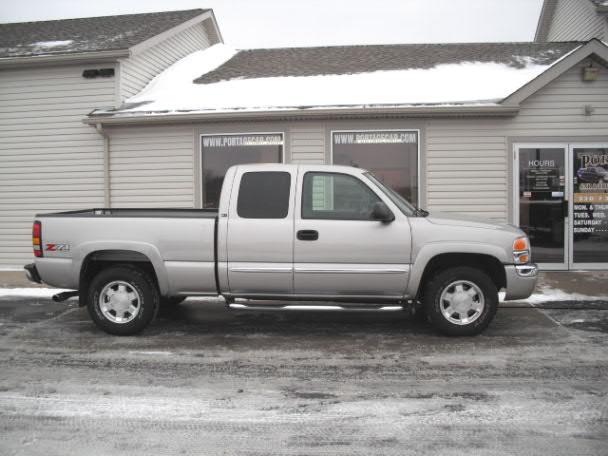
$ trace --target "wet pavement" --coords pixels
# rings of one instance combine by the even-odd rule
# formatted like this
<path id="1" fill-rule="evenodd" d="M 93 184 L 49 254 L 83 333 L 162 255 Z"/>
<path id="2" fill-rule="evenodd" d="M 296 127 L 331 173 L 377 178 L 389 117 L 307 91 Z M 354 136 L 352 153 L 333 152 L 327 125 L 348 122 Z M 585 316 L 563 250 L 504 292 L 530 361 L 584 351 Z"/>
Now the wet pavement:
<path id="1" fill-rule="evenodd" d="M 502 307 L 486 333 L 474 338 L 445 338 L 404 313 L 344 313 L 324 312 L 254 313 L 247 311 L 227 311 L 222 303 L 191 299 L 174 308 L 163 310 L 155 324 L 139 337 L 113 337 L 100 332 L 73 300 L 57 304 L 48 299 L 0 297 L 0 455 L 130 454 L 369 455 L 437 454 L 608 455 L 608 302 L 580 303 L 576 306 L 554 303 L 538 308 Z"/>

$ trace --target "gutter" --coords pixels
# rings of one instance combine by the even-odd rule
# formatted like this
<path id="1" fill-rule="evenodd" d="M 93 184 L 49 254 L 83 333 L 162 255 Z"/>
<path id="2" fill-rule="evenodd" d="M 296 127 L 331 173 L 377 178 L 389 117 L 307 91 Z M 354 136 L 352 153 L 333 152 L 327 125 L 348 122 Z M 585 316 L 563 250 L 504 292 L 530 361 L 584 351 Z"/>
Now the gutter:
<path id="1" fill-rule="evenodd" d="M 92 115 L 83 119 L 83 123 L 90 125 L 117 125 L 140 124 L 175 123 L 206 121 L 287 119 L 292 120 L 321 119 L 385 117 L 437 117 L 486 116 L 515 116 L 519 111 L 519 106 L 513 106 L 492 105 L 490 106 L 421 106 L 399 107 L 390 108 L 386 107 L 332 108 L 311 110 L 299 109 L 268 111 L 254 111 L 204 112 L 161 114 L 148 113 L 111 115 Z"/>
<path id="2" fill-rule="evenodd" d="M 0 68 L 9 67 L 29 66 L 43 64 L 68 63 L 78 63 L 86 61 L 114 60 L 120 58 L 129 57 L 130 53 L 129 49 L 121 50 L 99 51 L 91 52 L 85 52 L 66 54 L 54 54 L 34 56 L 11 57 L 5 58 L 0 58 Z"/>
<path id="3" fill-rule="evenodd" d="M 103 154 L 103 178 L 104 200 L 104 207 L 109 208 L 111 207 L 110 173 L 110 139 L 106 131 L 103 130 L 103 126 L 98 122 L 95 126 L 97 132 L 102 136 L 104 141 Z"/>

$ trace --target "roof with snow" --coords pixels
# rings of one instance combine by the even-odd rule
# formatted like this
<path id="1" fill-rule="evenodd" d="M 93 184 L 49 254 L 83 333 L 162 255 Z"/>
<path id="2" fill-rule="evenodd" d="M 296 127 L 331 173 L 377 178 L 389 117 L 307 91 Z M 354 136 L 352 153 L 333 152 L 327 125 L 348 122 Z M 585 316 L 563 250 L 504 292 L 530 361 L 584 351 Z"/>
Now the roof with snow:
<path id="1" fill-rule="evenodd" d="M 596 43 L 494 43 L 472 44 L 427 44 L 268 49 L 237 51 L 221 43 L 189 55 L 174 64 L 151 81 L 146 88 L 117 108 L 97 109 L 88 116 L 92 123 L 97 119 L 131 119 L 187 115 L 212 117 L 231 115 L 310 115 L 334 110 L 344 113 L 350 110 L 364 111 L 406 109 L 450 109 L 474 111 L 511 108 L 500 103 L 561 61 L 585 46 L 601 46 L 603 54 L 606 45 Z"/>
<path id="2" fill-rule="evenodd" d="M 44 21 L 0 24 L 0 58 L 29 57 L 43 55 L 51 55 L 118 50 L 127 49 L 172 28 L 211 10 L 201 9 L 190 10 L 84 18 Z"/>

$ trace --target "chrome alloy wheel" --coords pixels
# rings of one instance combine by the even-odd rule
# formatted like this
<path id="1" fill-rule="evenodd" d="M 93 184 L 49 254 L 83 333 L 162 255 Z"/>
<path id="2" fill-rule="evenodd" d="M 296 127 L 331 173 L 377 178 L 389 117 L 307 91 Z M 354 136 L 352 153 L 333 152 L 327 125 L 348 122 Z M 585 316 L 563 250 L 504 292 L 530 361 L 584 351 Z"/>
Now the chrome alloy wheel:
<path id="1" fill-rule="evenodd" d="M 450 322 L 457 325 L 467 325 L 472 323 L 480 317 L 485 307 L 484 295 L 480 288 L 472 282 L 464 280 L 459 280 L 449 284 L 442 292 L 440 299 L 440 308 L 443 316 Z"/>
<path id="2" fill-rule="evenodd" d="M 121 281 L 112 281 L 105 286 L 102 290 L 99 297 L 99 307 L 104 317 L 114 323 L 124 324 L 131 322 L 137 315 L 141 308 L 141 297 L 135 288 L 127 282 Z"/>

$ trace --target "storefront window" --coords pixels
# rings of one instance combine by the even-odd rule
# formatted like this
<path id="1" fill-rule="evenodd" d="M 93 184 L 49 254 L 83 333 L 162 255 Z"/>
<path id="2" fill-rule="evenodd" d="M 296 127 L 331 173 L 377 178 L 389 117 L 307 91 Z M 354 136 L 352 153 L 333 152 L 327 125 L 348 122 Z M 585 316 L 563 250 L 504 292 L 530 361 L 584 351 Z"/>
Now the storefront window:
<path id="1" fill-rule="evenodd" d="M 359 167 L 371 171 L 378 179 L 414 204 L 418 202 L 418 132 L 409 130 L 386 130 L 384 131 L 341 131 L 332 133 L 333 163 L 337 165 L 345 165 Z"/>
<path id="2" fill-rule="evenodd" d="M 203 208 L 218 208 L 221 188 L 225 174 L 229 167 L 239 164 L 264 163 L 281 163 L 283 151 L 283 134 L 249 134 L 227 135 L 201 135 L 201 149 Z"/>
<path id="3" fill-rule="evenodd" d="M 574 183 L 573 194 L 573 263 L 608 263 L 608 148 L 585 148 L 573 148 L 573 179 Z"/>

